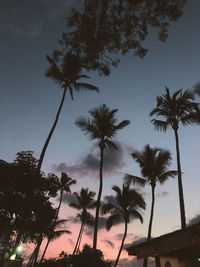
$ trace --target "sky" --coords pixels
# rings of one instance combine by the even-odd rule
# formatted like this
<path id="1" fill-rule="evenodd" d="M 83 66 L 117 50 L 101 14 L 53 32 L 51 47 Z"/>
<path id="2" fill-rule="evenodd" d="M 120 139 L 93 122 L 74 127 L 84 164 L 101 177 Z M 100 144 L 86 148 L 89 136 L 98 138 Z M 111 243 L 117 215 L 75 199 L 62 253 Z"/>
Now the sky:
<path id="1" fill-rule="evenodd" d="M 85 92 L 75 93 L 75 100 L 71 102 L 70 95 L 67 96 L 57 127 L 47 150 L 42 169 L 46 173 L 53 172 L 59 176 L 61 171 L 65 171 L 73 178 L 77 180 L 77 184 L 72 187 L 72 192 L 77 192 L 83 187 L 87 187 L 91 190 L 97 191 L 98 185 L 98 149 L 73 122 L 80 116 L 88 116 L 88 110 L 96 107 L 103 103 L 118 110 L 116 115 L 119 121 L 126 119 L 130 120 L 131 124 L 119 132 L 115 138 L 119 148 L 118 151 L 106 151 L 104 175 L 103 199 L 113 194 L 112 189 L 113 184 L 122 186 L 124 173 L 140 175 L 140 170 L 129 154 L 135 150 L 142 150 L 147 143 L 154 147 L 158 146 L 170 150 L 173 159 L 170 169 L 176 169 L 176 159 L 175 142 L 173 133 L 171 129 L 164 133 L 155 131 L 148 113 L 156 106 L 156 97 L 165 92 L 165 86 L 169 87 L 172 93 L 179 89 L 193 89 L 194 85 L 200 80 L 200 37 L 199 33 L 200 23 L 200 2 L 196 0 L 190 0 L 185 7 L 183 16 L 175 23 L 171 23 L 169 30 L 169 37 L 166 43 L 159 42 L 156 31 L 151 31 L 144 44 L 150 50 L 144 59 L 135 58 L 132 53 L 120 58 L 121 62 L 117 68 L 113 68 L 109 77 L 100 77 L 95 73 L 91 73 L 89 82 L 99 87 L 100 92 Z M 62 89 L 44 75 L 48 66 L 46 55 L 51 53 L 54 49 L 59 47 L 58 42 L 61 37 L 62 32 L 67 31 L 65 18 L 73 5 L 77 5 L 79 1 L 53 0 L 22 0 L 18 1 L 2 0 L 0 4 L 0 32 L 1 36 L 0 49 L 0 120 L 1 124 L 0 139 L 0 159 L 12 162 L 15 158 L 16 153 L 25 150 L 33 150 L 35 158 L 39 157 L 43 144 L 53 122 L 62 94 Z M 200 210 L 199 188 L 200 184 L 199 164 L 200 154 L 200 127 L 192 125 L 179 129 L 181 157 L 186 214 L 187 222 L 194 221 L 199 218 Z M 177 179 L 170 179 L 164 185 L 156 187 L 156 199 L 152 235 L 155 237 L 180 228 L 180 218 Z M 51 244 L 47 252 L 47 257 L 56 256 L 63 250 L 70 253 L 73 249 L 80 225 L 72 222 L 72 218 L 77 212 L 68 207 L 69 196 L 66 197 L 61 210 L 60 218 L 69 218 L 66 228 L 72 232 L 72 236 L 66 236 Z M 100 231 L 98 246 L 105 253 L 105 258 L 114 259 L 117 255 L 123 229 L 123 223 L 113 227 L 108 233 L 103 227 Z M 143 239 L 147 233 L 151 199 L 150 190 L 148 186 L 141 190 L 147 204 L 147 209 L 143 213 L 144 221 L 143 225 L 137 220 L 130 222 L 126 244 L 131 244 L 134 240 Z M 130 257 L 123 251 L 119 267 L 131 266 L 140 267 L 141 263 Z M 89 227 L 84 234 L 83 243 L 92 243 L 92 232 Z M 105 225 L 105 219 L 102 219 L 102 225 Z M 54 201 L 55 206 L 59 203 Z"/>

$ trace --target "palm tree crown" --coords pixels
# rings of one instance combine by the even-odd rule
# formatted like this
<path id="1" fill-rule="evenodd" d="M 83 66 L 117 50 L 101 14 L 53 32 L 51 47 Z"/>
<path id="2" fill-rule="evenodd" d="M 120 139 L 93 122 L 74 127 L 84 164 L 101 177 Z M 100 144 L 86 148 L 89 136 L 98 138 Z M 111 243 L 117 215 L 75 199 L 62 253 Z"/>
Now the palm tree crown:
<path id="1" fill-rule="evenodd" d="M 112 139 L 115 137 L 117 131 L 127 126 L 130 122 L 129 120 L 124 120 L 117 124 L 117 120 L 115 116 L 115 115 L 118 110 L 119 109 L 114 109 L 110 110 L 108 106 L 106 104 L 102 104 L 97 108 L 90 110 L 89 113 L 91 115 L 92 119 L 88 118 L 88 119 L 81 117 L 76 120 L 76 125 L 82 129 L 89 137 L 90 140 L 94 140 L 96 139 L 99 141 L 99 145 L 103 145 L 104 149 L 107 146 L 111 148 L 117 148 L 115 144 Z"/>
<path id="2" fill-rule="evenodd" d="M 127 233 L 127 226 L 130 221 L 131 218 L 139 219 L 142 223 L 143 222 L 143 218 L 139 211 L 141 209 L 145 209 L 145 202 L 141 194 L 140 194 L 134 189 L 130 189 L 129 184 L 124 184 L 122 188 L 122 190 L 117 186 L 113 186 L 112 188 L 116 193 L 116 204 L 111 203 L 107 203 L 102 206 L 102 214 L 106 214 L 110 213 L 111 214 L 108 218 L 106 223 L 106 227 L 109 231 L 113 225 L 117 223 L 124 222 L 125 226 L 124 234 L 118 255 L 115 262 L 113 266 L 115 267 L 117 266 L 124 243 Z"/>
<path id="3" fill-rule="evenodd" d="M 184 125 L 190 124 L 196 122 L 196 115 L 198 111 L 199 113 L 200 107 L 199 103 L 194 102 L 194 95 L 191 91 L 187 90 L 186 89 L 183 93 L 183 90 L 179 90 L 175 92 L 171 97 L 170 93 L 169 88 L 166 87 L 166 94 L 165 94 L 161 96 L 157 97 L 157 107 L 151 111 L 150 116 L 157 115 L 157 116 L 161 116 L 166 120 L 162 120 L 152 119 L 152 122 L 157 130 L 166 131 L 169 126 L 173 127 L 172 128 L 177 130 L 179 127 L 180 122 Z"/>
<path id="4" fill-rule="evenodd" d="M 69 90 L 71 97 L 72 101 L 74 99 L 73 90 L 77 91 L 77 92 L 81 90 L 82 89 L 91 90 L 99 92 L 99 88 L 95 86 L 87 83 L 79 82 L 80 79 L 84 78 L 88 78 L 90 77 L 81 73 L 82 68 L 81 59 L 70 51 L 64 55 L 60 64 L 59 66 L 57 62 L 57 58 L 54 54 L 53 57 L 47 56 L 47 59 L 50 65 L 46 72 L 46 76 L 52 79 L 57 83 L 63 88 L 67 88 Z"/>

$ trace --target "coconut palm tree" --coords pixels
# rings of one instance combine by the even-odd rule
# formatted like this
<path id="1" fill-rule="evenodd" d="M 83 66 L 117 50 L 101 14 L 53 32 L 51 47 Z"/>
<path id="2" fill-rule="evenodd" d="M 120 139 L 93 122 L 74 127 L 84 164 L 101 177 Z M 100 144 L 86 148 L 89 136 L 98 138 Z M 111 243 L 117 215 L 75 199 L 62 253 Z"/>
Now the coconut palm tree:
<path id="1" fill-rule="evenodd" d="M 60 197 L 59 204 L 57 208 L 56 220 L 57 220 L 59 213 L 63 198 L 63 196 L 64 192 L 69 193 L 71 194 L 71 190 L 70 187 L 74 184 L 76 184 L 76 180 L 74 180 L 68 176 L 65 172 L 62 172 L 61 174 L 61 178 L 60 178 L 58 187 L 60 192 Z"/>
<path id="2" fill-rule="evenodd" d="M 64 234 L 71 234 L 71 232 L 67 230 L 55 230 L 55 229 L 60 227 L 61 226 L 66 222 L 68 221 L 66 220 L 59 220 L 55 222 L 52 222 L 51 226 L 50 224 L 48 231 L 47 229 L 46 237 L 48 238 L 48 240 L 43 253 L 41 258 L 40 263 L 42 262 L 46 253 L 49 243 L 57 239 L 63 235 Z"/>
<path id="3" fill-rule="evenodd" d="M 81 63 L 81 59 L 70 51 L 63 56 L 60 66 L 58 63 L 57 56 L 53 54 L 53 57 L 47 56 L 47 59 L 50 65 L 46 72 L 46 76 L 52 79 L 57 83 L 58 83 L 61 88 L 63 88 L 63 93 L 61 101 L 59 107 L 57 111 L 56 117 L 49 133 L 42 149 L 39 159 L 37 169 L 37 173 L 39 173 L 49 142 L 52 136 L 57 124 L 63 105 L 67 91 L 69 91 L 72 100 L 74 99 L 73 92 L 74 90 L 78 92 L 83 89 L 95 91 L 99 91 L 97 87 L 88 83 L 83 83 L 78 80 L 85 78 L 89 78 L 88 76 L 81 73 L 82 67 Z"/>
<path id="4" fill-rule="evenodd" d="M 86 224 L 91 225 L 93 225 L 93 216 L 86 210 L 91 209 L 93 209 L 95 206 L 94 197 L 96 193 L 92 191 L 88 191 L 90 190 L 87 188 L 82 188 L 80 192 L 80 193 L 75 192 L 74 194 L 76 197 L 75 202 L 70 202 L 69 205 L 71 207 L 82 211 L 77 216 L 81 221 L 81 225 L 80 230 L 75 247 L 73 253 L 73 255 L 78 253 L 82 237 L 83 231 L 84 231 L 84 227 Z"/>
<path id="5" fill-rule="evenodd" d="M 180 205 L 181 223 L 181 227 L 185 229 L 186 225 L 185 210 L 184 199 L 182 181 L 181 163 L 180 158 L 179 140 L 178 131 L 180 124 L 184 126 L 192 123 L 197 122 L 197 118 L 196 114 L 199 113 L 200 108 L 199 103 L 194 102 L 194 95 L 191 91 L 187 90 L 183 91 L 184 90 L 179 90 L 175 92 L 171 97 L 170 93 L 169 88 L 166 87 L 166 93 L 161 96 L 157 97 L 157 107 L 151 111 L 150 116 L 156 115 L 161 116 L 164 120 L 152 119 L 151 121 L 155 127 L 156 130 L 165 131 L 170 127 L 174 130 L 176 146 L 177 161 L 178 179 L 179 199 Z"/>
<path id="6" fill-rule="evenodd" d="M 69 235 L 69 230 L 67 233 L 64 229 L 63 233 L 62 231 L 54 231 L 52 227 L 56 227 L 63 223 L 62 220 L 57 221 L 63 198 L 63 196 L 64 192 L 69 193 L 71 193 L 71 188 L 70 190 L 71 185 L 76 184 L 76 180 L 74 180 L 68 176 L 64 171 L 63 173 L 62 171 L 60 180 L 58 182 L 58 189 L 60 192 L 59 200 L 59 204 L 56 210 L 56 213 L 55 218 L 51 225 L 50 226 L 49 235 L 47 235 L 48 240 L 45 248 L 40 262 L 42 262 L 49 244 L 51 241 L 56 239 L 60 237 L 61 234 L 68 233 Z"/>
<path id="7" fill-rule="evenodd" d="M 103 186 L 103 172 L 104 152 L 105 148 L 117 149 L 117 147 L 113 140 L 118 130 L 122 129 L 131 122 L 128 120 L 124 120 L 117 124 L 117 120 L 115 115 L 118 109 L 114 109 L 110 110 L 106 104 L 103 104 L 98 107 L 89 111 L 92 118 L 86 119 L 82 117 L 76 120 L 76 125 L 82 129 L 85 133 L 89 135 L 89 140 L 97 140 L 100 150 L 100 157 L 99 174 L 100 182 L 99 186 L 99 190 L 97 198 L 96 212 L 94 225 L 93 248 L 93 250 L 96 250 L 97 242 L 97 238 L 98 226 L 99 216 L 100 204 Z"/>
<path id="8" fill-rule="evenodd" d="M 126 183 L 130 184 L 130 183 L 142 185 L 143 186 L 147 184 L 151 185 L 151 193 L 152 197 L 150 217 L 148 229 L 147 240 L 150 240 L 151 238 L 152 227 L 154 211 L 155 199 L 155 188 L 158 181 L 162 185 L 168 178 L 177 176 L 177 171 L 171 170 L 167 170 L 171 162 L 171 155 L 169 151 L 159 148 L 152 148 L 147 144 L 142 151 L 136 151 L 131 154 L 133 159 L 140 165 L 142 177 L 140 177 L 128 174 L 125 175 L 124 179 Z M 148 259 L 146 258 L 144 261 L 143 267 L 147 266 Z"/>
<path id="9" fill-rule="evenodd" d="M 106 224 L 106 230 L 110 230 L 113 225 L 117 223 L 124 222 L 125 227 L 124 231 L 124 235 L 122 239 L 121 245 L 116 259 L 114 264 L 113 267 L 116 267 L 118 263 L 127 233 L 128 224 L 132 218 L 139 219 L 143 224 L 143 218 L 141 214 L 140 213 L 140 209 L 145 209 L 145 202 L 141 194 L 140 194 L 134 189 L 130 189 L 129 184 L 123 184 L 123 185 L 122 189 L 117 186 L 113 186 L 112 188 L 116 193 L 116 204 L 111 203 L 107 203 L 102 206 L 102 214 L 106 214 L 110 213 L 111 214 L 108 218 Z"/>

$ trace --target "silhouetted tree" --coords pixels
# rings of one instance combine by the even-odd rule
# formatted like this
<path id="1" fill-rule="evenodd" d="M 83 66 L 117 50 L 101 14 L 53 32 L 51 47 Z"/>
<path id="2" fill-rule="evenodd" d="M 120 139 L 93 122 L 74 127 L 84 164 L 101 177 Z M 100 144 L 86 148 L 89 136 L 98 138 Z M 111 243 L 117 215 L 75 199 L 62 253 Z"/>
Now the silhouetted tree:
<path id="1" fill-rule="evenodd" d="M 198 103 L 194 102 L 194 95 L 191 91 L 187 90 L 183 91 L 184 90 L 179 90 L 175 92 L 171 97 L 170 93 L 169 88 L 166 87 L 166 93 L 161 96 L 157 97 L 157 107 L 151 111 L 150 115 L 152 116 L 154 115 L 161 116 L 164 120 L 152 119 L 152 122 L 156 130 L 166 131 L 169 126 L 171 126 L 174 132 L 175 136 L 176 145 L 177 161 L 178 177 L 179 199 L 180 203 L 181 223 L 181 227 L 184 228 L 186 227 L 185 209 L 184 200 L 182 181 L 182 177 L 180 155 L 179 143 L 178 130 L 181 123 L 184 126 L 192 123 L 197 122 L 197 113 L 199 114 L 200 107 Z"/>
<path id="2" fill-rule="evenodd" d="M 71 232 L 67 230 L 55 230 L 58 228 L 66 222 L 68 221 L 66 220 L 56 220 L 56 223 L 55 221 L 53 222 L 52 223 L 48 228 L 49 228 L 47 232 L 46 236 L 48 240 L 41 258 L 40 262 L 42 262 L 46 253 L 49 243 L 57 239 L 63 235 L 64 234 L 71 234 Z"/>
<path id="3" fill-rule="evenodd" d="M 133 159 L 140 165 L 141 172 L 142 178 L 134 175 L 126 174 L 124 178 L 126 183 L 130 184 L 130 183 L 142 185 L 143 186 L 147 184 L 151 185 L 151 193 L 152 199 L 150 217 L 147 237 L 147 241 L 151 239 L 152 225 L 154 212 L 155 198 L 155 188 L 158 181 L 162 185 L 168 178 L 177 176 L 177 171 L 171 170 L 169 172 L 168 168 L 171 162 L 171 155 L 169 151 L 159 148 L 152 148 L 147 144 L 142 151 L 136 151 L 131 154 Z M 143 266 L 146 267 L 147 265 L 147 258 L 145 258 Z"/>
<path id="4" fill-rule="evenodd" d="M 87 188 L 82 188 L 79 194 L 75 192 L 74 194 L 76 197 L 75 202 L 71 202 L 70 201 L 69 206 L 78 210 L 81 210 L 81 214 L 80 212 L 77 216 L 81 221 L 81 226 L 80 230 L 75 247 L 73 253 L 73 255 L 78 253 L 80 246 L 82 236 L 84 229 L 85 224 L 92 225 L 93 225 L 93 221 L 94 219 L 92 215 L 86 210 L 91 209 L 93 209 L 95 206 L 94 197 L 96 193 L 92 191 L 88 191 L 90 190 Z"/>
<path id="5" fill-rule="evenodd" d="M 0 172 L 2 176 L 0 189 L 0 208 L 1 226 L 0 237 L 1 241 L 0 246 L 0 251 L 1 265 L 2 267 L 5 256 L 5 251 L 10 256 L 15 253 L 18 246 L 21 242 L 33 241 L 36 237 L 33 226 L 36 216 L 42 206 L 52 206 L 49 201 L 50 197 L 56 197 L 57 189 L 52 186 L 52 183 L 56 181 L 57 177 L 52 174 L 51 177 L 51 187 L 50 184 L 50 180 L 41 172 L 36 175 L 35 173 L 37 166 L 37 161 L 33 156 L 33 151 L 23 151 L 18 153 L 16 158 L 13 163 L 7 163 L 1 160 L 0 163 Z"/>
<path id="6" fill-rule="evenodd" d="M 130 189 L 128 183 L 127 185 L 123 185 L 122 189 L 117 186 L 113 186 L 112 188 L 116 193 L 116 204 L 111 203 L 107 203 L 102 206 L 102 213 L 105 214 L 109 213 L 111 214 L 108 218 L 106 224 L 106 230 L 110 230 L 113 225 L 120 222 L 124 222 L 125 226 L 124 233 L 119 251 L 113 267 L 116 267 L 118 263 L 127 233 L 127 228 L 131 218 L 139 219 L 143 224 L 143 218 L 139 211 L 141 209 L 145 209 L 145 202 L 141 194 L 139 194 L 136 190 L 132 189 Z"/>
<path id="7" fill-rule="evenodd" d="M 58 205 L 56 213 L 54 222 L 52 223 L 51 227 L 55 226 L 56 228 L 58 222 L 57 222 L 60 209 L 62 203 L 63 197 L 64 192 L 69 193 L 71 193 L 71 191 L 70 187 L 74 184 L 76 184 L 76 180 L 74 180 L 68 176 L 65 172 L 63 172 L 61 173 L 61 177 L 58 181 L 57 188 L 58 191 L 60 191 L 59 200 L 59 205 Z M 53 236 L 49 235 L 51 236 L 47 236 L 48 240 L 44 251 L 42 256 L 41 261 L 41 263 L 44 257 L 49 244 L 52 239 L 54 239 L 54 234 Z M 59 237 L 59 234 L 62 234 L 62 232 L 55 231 L 55 238 Z M 54 233 L 51 228 L 50 228 L 52 233 Z"/>
<path id="8" fill-rule="evenodd" d="M 70 51 L 69 50 L 62 58 L 62 60 L 60 64 L 56 61 L 56 57 L 52 56 L 53 57 L 47 56 L 47 59 L 50 65 L 47 71 L 46 72 L 46 76 L 52 79 L 57 83 L 58 83 L 61 88 L 63 88 L 63 93 L 61 101 L 54 122 L 45 142 L 45 143 L 42 149 L 38 163 L 37 171 L 39 172 L 44 158 L 44 156 L 50 140 L 56 127 L 63 105 L 65 98 L 65 97 L 67 90 L 70 92 L 71 97 L 72 101 L 74 99 L 73 95 L 73 91 L 88 90 L 98 91 L 97 87 L 87 83 L 80 82 L 79 80 L 85 78 L 90 78 L 86 75 L 83 75 L 81 72 L 82 67 L 80 58 L 76 56 Z"/>
<path id="9" fill-rule="evenodd" d="M 62 38 L 61 42 L 63 51 L 65 48 L 68 50 L 72 49 L 76 54 L 85 57 L 82 63 L 87 70 L 97 70 L 100 74 L 109 75 L 110 73 L 110 66 L 112 65 L 116 66 L 119 62 L 119 58 L 113 58 L 114 53 L 121 53 L 123 55 L 131 51 L 134 51 L 134 55 L 144 57 L 147 51 L 147 49 L 143 46 L 143 42 L 148 35 L 150 30 L 154 28 L 158 29 L 158 36 L 159 40 L 164 41 L 168 38 L 168 28 L 171 21 L 176 21 L 183 13 L 183 7 L 187 0 L 176 0 L 160 1 L 156 0 L 148 1 L 139 0 L 135 1 L 131 0 L 118 0 L 114 1 L 110 0 L 105 1 L 99 0 L 84 0 L 82 5 L 72 9 L 71 14 L 67 17 L 68 24 L 68 28 L 67 32 L 62 34 Z M 71 32 L 69 29 L 71 26 Z"/>
<path id="10" fill-rule="evenodd" d="M 100 160 L 99 173 L 100 181 L 96 207 L 96 212 L 94 226 L 93 248 L 95 251 L 97 244 L 97 238 L 98 226 L 99 216 L 100 204 L 103 186 L 103 171 L 104 151 L 106 147 L 113 149 L 118 149 L 113 140 L 117 132 L 117 131 L 127 126 L 131 122 L 127 120 L 124 120 L 118 124 L 115 115 L 118 109 L 110 110 L 106 104 L 102 104 L 97 108 L 90 110 L 89 113 L 92 118 L 86 119 L 82 117 L 76 120 L 76 125 L 88 135 L 90 140 L 97 140 L 100 150 Z"/>

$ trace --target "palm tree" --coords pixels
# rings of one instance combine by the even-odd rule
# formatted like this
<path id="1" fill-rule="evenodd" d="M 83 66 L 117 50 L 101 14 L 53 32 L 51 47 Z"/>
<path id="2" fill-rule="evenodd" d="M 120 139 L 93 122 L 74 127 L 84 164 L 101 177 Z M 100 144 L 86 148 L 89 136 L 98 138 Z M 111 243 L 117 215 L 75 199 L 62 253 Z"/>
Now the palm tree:
<path id="1" fill-rule="evenodd" d="M 124 120 L 117 124 L 117 120 L 115 115 L 118 109 L 114 109 L 110 110 L 106 104 L 102 104 L 97 108 L 90 110 L 89 113 L 93 119 L 86 119 L 82 117 L 76 120 L 76 125 L 82 129 L 85 133 L 89 135 L 89 140 L 98 140 L 98 144 L 100 149 L 100 158 L 99 175 L 100 179 L 99 190 L 97 199 L 96 212 L 94 226 L 93 246 L 93 250 L 96 250 L 97 242 L 97 238 L 98 226 L 99 216 L 100 204 L 103 186 L 103 169 L 104 153 L 104 149 L 108 147 L 112 149 L 118 149 L 112 138 L 115 137 L 117 131 L 127 126 L 131 122 L 128 120 Z"/>
<path id="2" fill-rule="evenodd" d="M 102 214 L 106 214 L 110 213 L 111 214 L 108 218 L 106 224 L 106 230 L 110 230 L 113 225 L 120 222 L 124 221 L 125 226 L 124 233 L 119 251 L 113 267 L 117 266 L 124 243 L 127 234 L 128 222 L 129 224 L 131 218 L 139 219 L 143 224 L 143 218 L 139 211 L 141 209 L 145 209 L 145 202 L 141 194 L 138 193 L 135 189 L 131 189 L 129 188 L 129 184 L 123 184 L 122 190 L 117 186 L 113 186 L 112 188 L 116 193 L 116 204 L 107 203 L 102 206 Z"/>
<path id="3" fill-rule="evenodd" d="M 63 197 L 64 192 L 69 193 L 71 193 L 70 185 L 76 184 L 76 180 L 74 180 L 68 176 L 65 172 L 61 172 L 61 177 L 58 183 L 58 188 L 60 192 L 60 197 L 59 204 L 56 210 L 56 213 L 54 221 L 51 225 L 50 228 L 51 229 L 50 234 L 48 237 L 48 240 L 44 251 L 40 262 L 42 262 L 49 244 L 51 241 L 59 237 L 64 233 L 67 233 L 65 230 L 62 234 L 62 231 L 53 231 L 52 226 L 56 227 L 63 222 L 61 220 L 57 222 L 60 209 L 62 203 Z M 51 234 L 52 232 L 52 236 Z"/>
<path id="4" fill-rule="evenodd" d="M 50 242 L 55 240 L 62 236 L 64 234 L 71 234 L 71 232 L 67 230 L 54 230 L 57 228 L 67 221 L 68 220 L 59 220 L 55 222 L 52 222 L 51 226 L 50 224 L 48 231 L 47 229 L 47 231 L 46 238 L 47 236 L 48 240 L 43 253 L 40 261 L 41 264 L 43 260 L 46 253 L 46 251 Z"/>
<path id="5" fill-rule="evenodd" d="M 155 199 L 155 188 L 158 181 L 161 185 L 170 177 L 174 177 L 177 175 L 177 171 L 171 170 L 169 172 L 168 167 L 171 162 L 171 155 L 169 151 L 158 148 L 152 148 L 148 145 L 146 145 L 143 151 L 135 151 L 132 155 L 133 159 L 140 165 L 142 177 L 134 176 L 127 173 L 124 178 L 126 183 L 130 184 L 131 182 L 134 184 L 138 184 L 143 186 L 147 184 L 151 186 L 152 199 L 150 217 L 148 231 L 147 240 L 150 240 L 151 238 L 152 227 L 154 211 Z M 143 266 L 146 267 L 149 259 L 145 258 Z"/>
<path id="6" fill-rule="evenodd" d="M 57 209 L 56 220 L 57 220 L 59 213 L 63 198 L 63 196 L 64 192 L 72 194 L 71 193 L 71 188 L 70 190 L 71 185 L 76 184 L 76 180 L 74 180 L 68 176 L 65 172 L 62 172 L 61 174 L 61 178 L 60 178 L 58 187 L 60 191 L 60 195 L 59 199 L 60 197 L 59 204 Z"/>
<path id="7" fill-rule="evenodd" d="M 175 136 L 176 145 L 177 163 L 178 177 L 179 199 L 180 203 L 181 225 L 182 229 L 186 227 L 185 208 L 184 203 L 184 199 L 182 181 L 182 177 L 180 157 L 178 130 L 181 123 L 184 126 L 192 123 L 197 122 L 197 118 L 196 114 L 199 113 L 200 108 L 199 103 L 194 102 L 194 95 L 191 91 L 187 90 L 183 91 L 184 90 L 179 90 L 175 92 L 171 97 L 170 93 L 169 88 L 166 87 L 166 93 L 161 96 L 157 97 L 157 107 L 151 111 L 150 116 L 156 115 L 163 117 L 163 120 L 153 119 L 151 121 L 155 127 L 155 130 L 166 131 L 169 126 L 173 129 Z"/>
<path id="8" fill-rule="evenodd" d="M 53 124 L 42 149 L 38 163 L 37 169 L 37 173 L 39 173 L 46 151 L 47 148 L 50 140 L 56 127 L 63 105 L 65 98 L 67 90 L 69 91 L 72 100 L 74 99 L 73 92 L 73 90 L 79 91 L 83 89 L 88 90 L 99 91 L 97 87 L 87 83 L 79 82 L 80 79 L 85 78 L 90 78 L 86 75 L 83 75 L 81 72 L 82 67 L 81 64 L 81 59 L 75 55 L 70 51 L 63 56 L 60 66 L 57 64 L 58 60 L 56 55 L 53 55 L 53 57 L 47 56 L 47 59 L 50 65 L 46 72 L 46 76 L 52 79 L 57 83 L 59 84 L 62 89 L 63 87 L 63 93 L 61 101 Z"/>
<path id="9" fill-rule="evenodd" d="M 81 226 L 80 230 L 75 247 L 73 253 L 73 255 L 78 253 L 82 237 L 83 231 L 84 231 L 84 227 L 86 224 L 91 225 L 93 225 L 93 216 L 86 210 L 89 209 L 93 209 L 95 206 L 94 197 L 96 193 L 92 191 L 88 191 L 90 190 L 87 188 L 82 188 L 79 194 L 75 192 L 74 194 L 76 197 L 75 202 L 73 202 L 69 203 L 69 206 L 82 211 L 77 216 L 81 221 Z"/>

